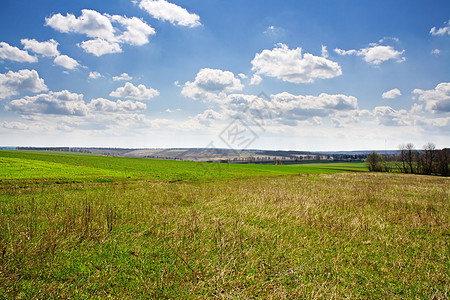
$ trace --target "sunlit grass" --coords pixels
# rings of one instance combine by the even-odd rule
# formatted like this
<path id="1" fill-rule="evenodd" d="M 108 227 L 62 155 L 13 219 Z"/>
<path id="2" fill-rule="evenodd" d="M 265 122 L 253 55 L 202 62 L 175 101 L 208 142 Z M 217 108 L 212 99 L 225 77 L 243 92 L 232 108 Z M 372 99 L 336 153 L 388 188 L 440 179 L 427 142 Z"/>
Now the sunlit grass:
<path id="1" fill-rule="evenodd" d="M 0 191 L 0 250 L 1 255 L 0 294 L 8 298 L 91 298 L 290 298 L 442 298 L 448 297 L 450 279 L 449 248 L 449 180 L 445 178 L 405 175 L 360 173 L 342 173 L 211 180 L 182 182 L 120 181 L 107 183 L 83 182 L 60 185 L 50 182 L 23 186 L 3 185 Z"/>
<path id="2" fill-rule="evenodd" d="M 0 151 L 0 227 L 0 250 L 1 256 L 0 293 L 7 298 L 85 298 L 89 297 L 142 298 L 365 298 L 448 298 L 449 280 L 449 179 L 423 176 L 357 173 L 349 174 L 330 173 L 345 170 L 366 170 L 362 164 L 323 164 L 295 166 L 233 165 L 39 153 Z"/>
<path id="3" fill-rule="evenodd" d="M 229 164 L 147 159 L 143 159 L 86 155 L 20 151 L 10 151 L 0 150 L 0 179 L 51 179 L 56 180 L 60 179 L 85 180 L 91 180 L 96 181 L 109 179 L 120 180 L 147 180 L 164 182 L 171 181 L 192 181 L 218 179 L 274 176 L 292 174 L 309 174 L 343 172 L 337 168 L 309 165 L 285 166 L 246 164 Z"/>

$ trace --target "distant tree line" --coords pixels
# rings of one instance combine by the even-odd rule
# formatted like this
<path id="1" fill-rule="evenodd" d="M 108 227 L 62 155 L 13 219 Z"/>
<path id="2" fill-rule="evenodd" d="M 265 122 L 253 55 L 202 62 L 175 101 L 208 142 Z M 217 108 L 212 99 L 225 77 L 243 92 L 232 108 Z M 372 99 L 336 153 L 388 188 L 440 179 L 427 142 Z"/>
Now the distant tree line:
<path id="1" fill-rule="evenodd" d="M 426 143 L 421 150 L 416 150 L 414 145 L 411 143 L 399 145 L 399 150 L 397 155 L 381 155 L 376 152 L 373 152 L 367 156 L 365 161 L 370 171 L 381 172 L 397 172 L 415 174 L 450 176 L 450 171 L 449 167 L 450 161 L 450 148 L 436 149 L 435 143 Z"/>

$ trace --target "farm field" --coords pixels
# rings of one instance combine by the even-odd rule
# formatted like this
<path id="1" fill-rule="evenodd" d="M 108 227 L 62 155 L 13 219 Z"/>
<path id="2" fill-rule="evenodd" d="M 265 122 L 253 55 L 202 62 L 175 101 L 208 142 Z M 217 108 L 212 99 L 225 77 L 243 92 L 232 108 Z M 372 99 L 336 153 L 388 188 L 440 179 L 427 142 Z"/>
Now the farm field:
<path id="1" fill-rule="evenodd" d="M 285 166 L 217 164 L 16 151 L 0 151 L 0 295 L 7 299 L 60 298 L 183 298 L 188 299 L 209 298 L 347 298 L 362 299 L 411 298 L 447 299 L 450 288 L 450 182 L 448 178 L 399 174 L 368 173 L 363 164 L 328 164 Z"/>
<path id="2" fill-rule="evenodd" d="M 310 164 L 281 166 L 254 164 L 227 164 L 181 161 L 111 157 L 88 155 L 54 153 L 42 152 L 11 151 L 0 150 L 0 179 L 43 179 L 90 180 L 96 181 L 109 180 L 130 179 L 160 181 L 181 181 L 204 180 L 224 178 L 236 178 L 298 174 L 304 174 L 342 172 L 341 168 L 365 168 L 364 164 L 356 164 L 352 167 L 346 166 L 340 163 L 336 164 Z"/>

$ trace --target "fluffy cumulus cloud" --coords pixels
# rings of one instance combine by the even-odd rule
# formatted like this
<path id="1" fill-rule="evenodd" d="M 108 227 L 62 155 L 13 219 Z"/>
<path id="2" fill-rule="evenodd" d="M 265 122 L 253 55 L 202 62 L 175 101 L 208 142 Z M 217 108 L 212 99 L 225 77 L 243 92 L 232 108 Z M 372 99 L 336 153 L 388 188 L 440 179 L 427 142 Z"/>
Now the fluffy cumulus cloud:
<path id="1" fill-rule="evenodd" d="M 402 109 L 400 110 L 396 110 L 388 106 L 380 106 L 374 108 L 373 113 L 377 120 L 380 125 L 391 126 L 407 126 L 412 124 L 410 114 L 407 110 Z"/>
<path id="2" fill-rule="evenodd" d="M 342 75 L 342 70 L 338 63 L 332 61 L 324 57 L 315 56 L 309 53 L 302 54 L 302 48 L 290 49 L 284 44 L 278 44 L 278 46 L 272 50 L 265 49 L 261 53 L 257 53 L 251 63 L 253 65 L 252 70 L 260 75 L 264 75 L 281 79 L 284 81 L 296 83 L 312 83 L 316 79 L 326 79 Z"/>
<path id="3" fill-rule="evenodd" d="M 78 62 L 74 59 L 66 55 L 61 55 L 57 48 L 59 43 L 52 39 L 45 42 L 40 42 L 34 39 L 22 39 L 21 42 L 25 47 L 23 48 L 46 57 L 54 57 L 54 64 L 60 66 L 66 69 L 72 70 L 80 66 Z"/>
<path id="4" fill-rule="evenodd" d="M 121 46 L 118 44 L 120 43 L 112 42 L 102 39 L 94 39 L 85 41 L 77 45 L 85 51 L 85 52 L 90 53 L 96 56 L 101 56 L 106 54 L 121 53 L 122 51 Z"/>
<path id="5" fill-rule="evenodd" d="M 353 55 L 362 56 L 365 61 L 370 64 L 374 65 L 378 65 L 386 61 L 391 60 L 395 60 L 399 62 L 405 61 L 406 58 L 402 56 L 405 50 L 400 51 L 396 50 L 391 46 L 381 45 L 375 43 L 371 43 L 369 47 L 358 50 L 344 50 L 336 48 L 334 51 L 340 55 Z"/>
<path id="6" fill-rule="evenodd" d="M 383 99 L 393 99 L 399 96 L 401 96 L 401 91 L 399 89 L 395 88 L 393 89 L 392 89 L 383 93 L 382 96 Z"/>
<path id="7" fill-rule="evenodd" d="M 200 17 L 196 14 L 190 13 L 184 8 L 172 3 L 168 2 L 164 0 L 143 0 L 139 3 L 139 7 L 149 13 L 153 17 L 160 20 L 164 21 L 168 21 L 173 24 L 183 26 L 192 27 L 201 26 Z"/>
<path id="8" fill-rule="evenodd" d="M 136 87 L 132 83 L 128 82 L 122 87 L 119 87 L 114 91 L 110 93 L 110 97 L 121 98 L 133 99 L 140 100 L 150 100 L 150 99 L 159 95 L 159 91 L 156 90 L 152 88 L 147 88 L 145 85 L 141 84 Z"/>
<path id="9" fill-rule="evenodd" d="M 227 93 L 240 90 L 244 87 L 239 78 L 236 78 L 233 72 L 216 69 L 204 68 L 199 71 L 194 81 L 192 82 L 186 82 L 181 92 L 182 95 L 197 100 L 218 100 L 223 97 Z"/>
<path id="10" fill-rule="evenodd" d="M 66 55 L 58 55 L 54 60 L 54 62 L 55 64 L 64 68 L 72 70 L 78 67 L 79 65 L 79 63 L 77 61 L 70 57 Z"/>
<path id="11" fill-rule="evenodd" d="M 34 96 L 27 96 L 23 98 L 10 101 L 5 107 L 6 110 L 17 112 L 23 115 L 44 114 L 60 115 L 79 116 L 85 116 L 88 112 L 88 108 L 83 100 L 83 95 L 81 94 L 72 93 L 66 90 L 58 92 L 50 92 L 46 94 L 41 94 Z"/>
<path id="12" fill-rule="evenodd" d="M 404 50 L 400 51 L 395 50 L 392 46 L 387 46 L 377 45 L 371 47 L 365 48 L 360 50 L 357 55 L 363 56 L 365 61 L 371 64 L 378 65 L 385 61 L 392 60 L 396 60 L 400 62 L 406 59 L 401 55 L 405 52 Z"/>
<path id="13" fill-rule="evenodd" d="M 131 45 L 141 46 L 149 42 L 148 35 L 153 35 L 157 32 L 142 20 L 136 17 L 128 18 L 118 15 L 109 16 L 111 20 L 117 22 L 127 29 L 119 36 L 117 38 L 120 42 L 127 43 Z"/>
<path id="14" fill-rule="evenodd" d="M 445 23 L 444 22 L 444 27 L 440 28 L 432 27 L 430 31 L 430 34 L 434 36 L 439 35 L 450 35 L 450 20 Z"/>
<path id="15" fill-rule="evenodd" d="M 67 14 L 64 16 L 58 13 L 46 19 L 46 25 L 58 31 L 65 33 L 75 33 L 84 34 L 91 39 L 80 43 L 79 46 L 87 52 L 99 56 L 106 54 L 122 52 L 121 44 L 127 44 L 139 46 L 149 43 L 148 36 L 155 34 L 155 30 L 141 19 L 135 17 L 129 18 L 123 16 L 115 15 L 102 14 L 94 10 L 84 9 L 79 17 L 72 14 Z"/>
<path id="16" fill-rule="evenodd" d="M 89 78 L 92 79 L 97 79 L 103 76 L 98 72 L 94 71 L 95 72 L 90 72 L 89 74 Z"/>
<path id="17" fill-rule="evenodd" d="M 107 99 L 101 98 L 96 98 L 98 99 L 93 99 L 89 102 L 88 106 L 91 110 L 101 112 L 134 112 L 141 111 L 146 109 L 146 104 L 141 102 L 134 102 L 130 100 L 123 101 L 119 100 L 115 102 Z"/>
<path id="18" fill-rule="evenodd" d="M 11 46 L 7 43 L 3 42 L 0 42 L 0 58 L 18 62 L 24 62 L 33 63 L 38 61 L 37 57 L 33 56 L 30 55 L 27 51 L 21 50 L 19 48 Z"/>
<path id="19" fill-rule="evenodd" d="M 256 74 L 254 74 L 251 79 L 250 81 L 250 85 L 259 85 L 262 81 L 262 77 Z"/>
<path id="20" fill-rule="evenodd" d="M 223 119 L 224 115 L 211 109 L 208 109 L 204 111 L 204 112 L 197 115 L 192 119 L 202 125 L 207 126 L 211 126 L 213 123 L 213 121 Z"/>
<path id="21" fill-rule="evenodd" d="M 52 39 L 48 41 L 44 42 L 40 42 L 34 39 L 22 39 L 21 42 L 26 50 L 29 50 L 40 55 L 48 57 L 54 57 L 59 55 L 60 54 L 57 48 L 59 44 L 59 43 Z"/>
<path id="22" fill-rule="evenodd" d="M 305 95 L 293 95 L 284 91 L 283 93 L 272 95 L 271 99 L 274 105 L 282 111 L 284 116 L 296 119 L 300 119 L 315 116 L 328 116 L 338 111 L 349 111 L 358 109 L 358 102 L 356 97 L 344 95 L 331 95 L 323 93 L 318 96 Z"/>
<path id="23" fill-rule="evenodd" d="M 17 72 L 10 71 L 4 74 L 0 74 L 0 99 L 8 98 L 8 97 L 16 95 L 23 91 L 28 91 L 36 93 L 48 90 L 45 84 L 43 79 L 39 77 L 38 71 L 25 69 Z"/>
<path id="24" fill-rule="evenodd" d="M 425 114 L 423 109 L 423 105 L 419 105 L 415 103 L 410 109 L 411 110 L 401 109 L 397 110 L 392 108 L 393 107 L 385 106 L 375 107 L 372 114 L 377 120 L 378 124 L 386 126 L 416 126 L 423 129 L 430 129 L 435 130 L 438 128 L 446 129 L 450 124 L 450 116 L 444 117 L 435 118 L 431 118 Z"/>
<path id="25" fill-rule="evenodd" d="M 132 77 L 127 73 L 122 73 L 121 75 L 112 77 L 113 81 L 127 81 L 132 80 Z"/>
<path id="26" fill-rule="evenodd" d="M 111 40 L 115 38 L 114 33 L 114 29 L 109 18 L 107 16 L 103 15 L 96 11 L 83 8 L 81 16 L 77 18 L 72 14 L 67 14 L 64 16 L 59 13 L 46 18 L 46 25 L 51 27 L 54 29 L 64 33 L 78 33 L 85 34 L 89 37 L 94 38 L 100 38 L 108 40 Z"/>
<path id="27" fill-rule="evenodd" d="M 450 83 L 446 82 L 438 84 L 434 89 L 430 90 L 414 89 L 413 92 L 418 98 L 420 100 L 425 102 L 425 106 L 427 110 L 433 113 L 450 113 Z"/>
<path id="28" fill-rule="evenodd" d="M 307 125 L 316 125 L 321 124 L 323 118 L 329 118 L 335 120 L 340 127 L 347 123 L 354 121 L 359 114 L 357 97 L 342 95 L 331 95 L 323 93 L 318 96 L 306 95 L 295 95 L 285 92 L 268 97 L 240 94 L 229 94 L 222 103 L 222 114 L 226 116 L 238 116 L 249 119 L 249 124 L 254 124 L 265 127 L 270 124 L 281 124 L 289 126 L 296 126 L 301 122 Z"/>

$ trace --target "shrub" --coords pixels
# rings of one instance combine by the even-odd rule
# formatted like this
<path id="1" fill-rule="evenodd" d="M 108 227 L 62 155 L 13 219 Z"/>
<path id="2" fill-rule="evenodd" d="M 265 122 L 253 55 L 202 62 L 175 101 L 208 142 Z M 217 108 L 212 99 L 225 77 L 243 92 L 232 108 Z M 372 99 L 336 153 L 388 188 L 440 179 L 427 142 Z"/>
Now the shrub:
<path id="1" fill-rule="evenodd" d="M 383 171 L 383 161 L 384 161 L 382 156 L 378 154 L 375 151 L 368 155 L 368 156 L 365 161 L 367 166 L 370 172 L 371 171 L 379 172 Z"/>

